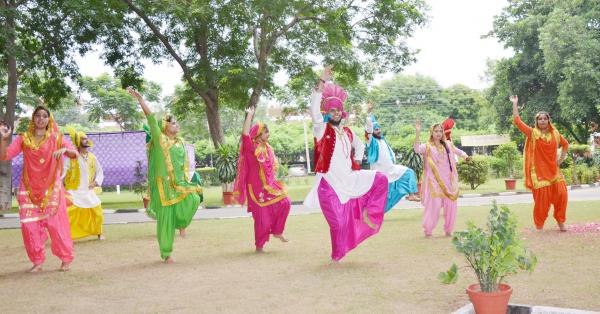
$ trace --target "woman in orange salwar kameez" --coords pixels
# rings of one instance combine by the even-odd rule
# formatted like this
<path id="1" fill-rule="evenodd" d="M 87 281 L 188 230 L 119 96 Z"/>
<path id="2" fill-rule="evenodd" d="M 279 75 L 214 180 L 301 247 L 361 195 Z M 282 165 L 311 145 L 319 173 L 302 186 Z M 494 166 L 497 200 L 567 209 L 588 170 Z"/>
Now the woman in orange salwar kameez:
<path id="1" fill-rule="evenodd" d="M 65 191 L 61 181 L 62 157 L 66 155 L 71 158 L 76 158 L 78 153 L 70 143 L 64 141 L 63 137 L 49 112 L 45 107 L 39 106 L 34 110 L 28 131 L 16 137 L 12 143 L 8 145 L 8 139 L 12 135 L 10 127 L 0 126 L 0 160 L 10 160 L 23 152 L 23 172 L 17 196 L 23 241 L 28 256 L 33 265 L 29 272 L 37 272 L 42 270 L 42 266 L 45 260 L 45 243 L 49 233 L 51 240 L 52 253 L 62 261 L 61 270 L 66 272 L 73 259 L 73 248 L 68 217 L 66 211 Z"/>
<path id="2" fill-rule="evenodd" d="M 538 230 L 542 230 L 552 204 L 554 208 L 554 217 L 558 224 L 559 228 L 563 232 L 567 230 L 565 225 L 568 194 L 564 178 L 560 171 L 559 166 L 566 158 L 569 144 L 552 125 L 549 114 L 545 112 L 538 112 L 535 117 L 535 126 L 532 128 L 526 125 L 521 119 L 518 112 L 518 97 L 514 95 L 510 97 L 513 106 L 513 119 L 515 124 L 526 137 L 524 152 L 524 168 L 525 186 L 532 191 L 534 200 L 534 209 L 533 216 L 535 225 Z M 559 146 L 561 147 L 561 155 L 559 160 L 557 154 Z"/>

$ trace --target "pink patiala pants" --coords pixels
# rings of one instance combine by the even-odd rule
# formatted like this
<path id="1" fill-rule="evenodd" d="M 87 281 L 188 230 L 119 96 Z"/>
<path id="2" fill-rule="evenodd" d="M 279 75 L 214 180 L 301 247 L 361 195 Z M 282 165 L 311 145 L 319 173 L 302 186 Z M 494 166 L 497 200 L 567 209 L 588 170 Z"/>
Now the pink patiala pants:
<path id="1" fill-rule="evenodd" d="M 254 222 L 255 244 L 257 249 L 263 248 L 264 244 L 269 240 L 270 234 L 279 235 L 283 233 L 285 228 L 285 224 L 290 211 L 291 203 L 287 197 L 280 201 L 271 205 L 263 207 L 256 205 L 251 209 Z"/>
<path id="2" fill-rule="evenodd" d="M 62 261 L 68 263 L 73 260 L 73 244 L 70 231 L 70 227 L 68 218 L 64 204 L 60 204 L 64 206 L 59 206 L 56 214 L 44 219 L 37 221 L 21 223 L 21 229 L 25 248 L 30 261 L 35 265 L 43 264 L 45 260 L 45 245 L 49 233 L 51 241 L 51 252 Z"/>
<path id="3" fill-rule="evenodd" d="M 388 181 L 386 176 L 378 172 L 375 177 L 372 187 L 367 193 L 357 198 L 350 199 L 347 203 L 341 204 L 337 195 L 333 189 L 325 179 L 321 179 L 318 189 L 318 196 L 320 205 L 323 213 L 330 227 L 330 231 L 332 250 L 331 256 L 333 260 L 338 261 L 342 259 L 347 253 L 371 236 L 379 232 L 383 222 L 385 204 L 386 204 L 388 188 Z M 364 214 L 365 210 L 369 221 L 366 221 Z"/>
<path id="4" fill-rule="evenodd" d="M 434 197 L 424 202 L 425 207 L 423 217 L 423 229 L 426 236 L 430 236 L 433 230 L 436 226 L 439 220 L 440 208 L 444 208 L 444 215 L 445 219 L 444 228 L 445 233 L 450 234 L 453 230 L 456 218 L 457 212 L 457 201 L 453 201 L 447 198 Z"/>

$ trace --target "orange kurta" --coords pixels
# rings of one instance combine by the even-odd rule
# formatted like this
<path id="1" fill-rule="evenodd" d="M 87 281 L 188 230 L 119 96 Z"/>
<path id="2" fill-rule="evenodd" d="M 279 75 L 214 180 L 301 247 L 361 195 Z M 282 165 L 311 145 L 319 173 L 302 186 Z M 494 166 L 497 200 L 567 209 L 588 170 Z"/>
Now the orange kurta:
<path id="1" fill-rule="evenodd" d="M 514 122 L 521 132 L 525 133 L 526 139 L 524 154 L 524 168 L 525 186 L 532 191 L 535 203 L 534 210 L 534 221 L 537 228 L 541 229 L 548 215 L 550 205 L 554 205 L 554 217 L 559 224 L 566 222 L 566 210 L 568 198 L 566 186 L 564 178 L 561 173 L 557 162 L 558 158 L 557 151 L 560 146 L 564 151 L 568 150 L 569 145 L 565 138 L 549 123 L 549 133 L 543 134 L 541 130 L 536 127 L 532 128 L 526 125 L 519 117 L 515 117 Z"/>

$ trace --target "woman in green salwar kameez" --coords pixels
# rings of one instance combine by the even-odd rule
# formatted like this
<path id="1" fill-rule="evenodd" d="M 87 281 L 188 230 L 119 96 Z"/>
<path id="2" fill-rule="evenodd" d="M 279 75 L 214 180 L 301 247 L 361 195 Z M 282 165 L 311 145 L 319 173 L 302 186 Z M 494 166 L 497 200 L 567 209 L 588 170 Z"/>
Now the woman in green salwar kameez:
<path id="1" fill-rule="evenodd" d="M 195 182 L 190 182 L 189 175 L 189 164 L 184 143 L 177 135 L 179 127 L 174 117 L 169 115 L 162 120 L 158 121 L 145 102 L 141 94 L 129 86 L 128 92 L 137 99 L 147 118 L 151 136 L 148 145 L 148 178 L 150 199 L 146 213 L 157 220 L 157 235 L 162 259 L 169 263 L 173 263 L 172 252 L 175 230 L 179 228 L 181 236 L 185 236 L 185 229 L 191 222 L 202 199 L 202 188 Z"/>

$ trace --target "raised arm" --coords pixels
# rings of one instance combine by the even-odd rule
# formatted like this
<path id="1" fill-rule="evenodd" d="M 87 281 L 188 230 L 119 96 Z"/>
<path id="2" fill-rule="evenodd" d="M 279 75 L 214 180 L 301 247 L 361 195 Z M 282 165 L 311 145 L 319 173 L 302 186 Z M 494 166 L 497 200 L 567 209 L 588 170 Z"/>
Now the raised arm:
<path id="1" fill-rule="evenodd" d="M 532 132 L 532 128 L 528 126 L 522 121 L 518 112 L 518 97 L 517 95 L 513 95 L 509 97 L 509 98 L 512 104 L 513 116 L 513 122 L 521 132 L 522 132 L 528 137 L 530 137 Z"/>
<path id="2" fill-rule="evenodd" d="M 148 106 L 143 98 L 143 96 L 135 89 L 131 87 L 127 87 L 127 90 L 131 96 L 133 96 L 139 103 L 145 115 L 147 116 L 151 114 L 152 114 L 152 112 Z"/>
<path id="3" fill-rule="evenodd" d="M 8 126 L 3 123 L 1 124 L 0 125 L 0 160 L 7 160 L 7 153 L 7 149 L 9 145 L 9 140 L 12 135 L 12 129 Z M 8 158 L 8 159 L 12 159 L 13 158 Z"/>
<path id="4" fill-rule="evenodd" d="M 416 153 L 423 154 L 425 153 L 424 147 L 421 145 L 420 140 L 421 123 L 419 119 L 418 118 L 415 122 L 415 140 L 414 144 L 413 149 Z"/>
<path id="5" fill-rule="evenodd" d="M 323 117 L 320 110 L 321 98 L 325 82 L 331 79 L 332 75 L 332 66 L 326 66 L 318 81 L 316 86 L 312 93 L 311 97 L 310 112 L 311 118 L 313 122 L 313 130 L 314 136 L 319 139 L 322 137 L 325 130 L 325 122 L 323 121 Z"/>
<path id="6" fill-rule="evenodd" d="M 370 142 L 372 136 L 373 130 L 372 114 L 371 114 L 373 107 L 373 103 L 371 102 L 368 103 L 367 111 L 367 115 L 365 123 L 365 131 L 367 134 L 367 141 Z"/>
<path id="7" fill-rule="evenodd" d="M 256 107 L 250 107 L 246 109 L 246 117 L 243 125 L 242 134 L 245 135 L 249 135 L 250 130 L 252 122 L 253 117 L 255 112 Z"/>
<path id="8" fill-rule="evenodd" d="M 520 118 L 518 110 L 518 96 L 516 95 L 511 95 L 509 98 L 512 104 L 512 112 L 513 118 L 519 117 Z"/>

